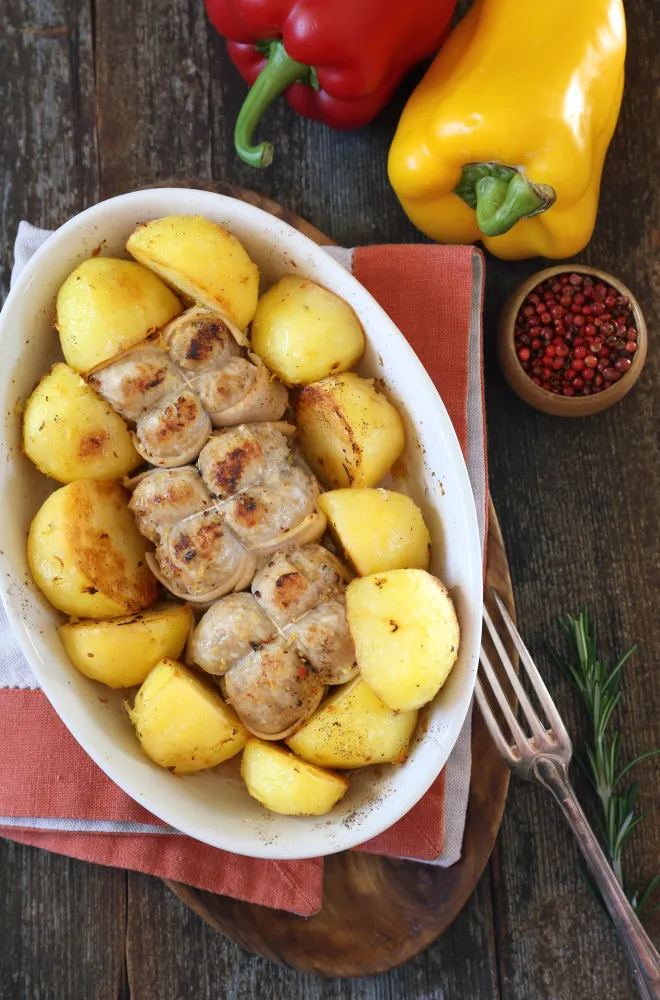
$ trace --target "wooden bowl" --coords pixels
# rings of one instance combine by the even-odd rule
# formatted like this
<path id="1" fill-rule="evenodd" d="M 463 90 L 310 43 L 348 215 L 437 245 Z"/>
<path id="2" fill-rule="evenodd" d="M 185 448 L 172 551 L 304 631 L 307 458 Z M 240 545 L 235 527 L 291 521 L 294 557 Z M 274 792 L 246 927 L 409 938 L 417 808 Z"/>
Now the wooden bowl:
<path id="1" fill-rule="evenodd" d="M 603 411 L 623 398 L 632 388 L 639 377 L 647 355 L 647 331 L 645 321 L 639 304 L 630 290 L 617 278 L 597 268 L 562 264 L 547 268 L 530 277 L 517 288 L 507 301 L 503 309 L 498 328 L 498 357 L 502 371 L 507 381 L 516 394 L 532 407 L 549 414 L 565 417 L 584 417 Z M 630 369 L 620 380 L 601 392 L 591 396 L 567 397 L 554 394 L 535 384 L 521 366 L 515 350 L 514 337 L 515 320 L 523 300 L 539 284 L 552 277 L 567 273 L 589 275 L 612 286 L 629 299 L 638 333 L 637 340 L 637 349 L 633 356 Z"/>

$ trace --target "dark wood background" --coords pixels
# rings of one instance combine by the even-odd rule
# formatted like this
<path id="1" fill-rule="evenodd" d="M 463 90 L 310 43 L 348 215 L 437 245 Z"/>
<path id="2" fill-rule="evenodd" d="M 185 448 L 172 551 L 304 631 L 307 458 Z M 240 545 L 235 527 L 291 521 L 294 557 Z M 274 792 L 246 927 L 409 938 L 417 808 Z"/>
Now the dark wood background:
<path id="1" fill-rule="evenodd" d="M 295 210 L 344 245 L 418 240 L 387 185 L 386 153 L 411 80 L 377 121 L 359 133 L 339 135 L 295 116 L 283 101 L 267 118 L 267 133 L 276 140 L 276 162 L 263 174 L 239 164 L 232 150 L 232 126 L 245 89 L 205 19 L 202 0 L 0 0 L 0 294 L 7 294 L 16 227 L 21 218 L 52 228 L 95 201 L 167 177 L 211 176 L 255 188 Z M 0 841 L 0 996 L 5 1000 L 334 1000 L 340 998 L 431 1000 L 622 1000 L 633 995 L 622 952 L 576 871 L 576 849 L 543 792 L 514 780 L 497 849 L 474 895 L 451 929 L 422 956 L 390 974 L 358 981 L 321 981 L 254 958 L 210 930 L 156 879 L 81 863 Z M 580 261 L 612 270 L 635 290 L 649 321 L 650 349 L 645 370 L 636 389 L 610 412 L 581 421 L 563 421 L 530 411 L 509 392 L 496 368 L 493 345 L 497 317 L 506 294 L 544 262 L 503 263 L 489 258 L 485 322 L 490 481 L 509 554 L 521 628 L 548 674 L 571 730 L 578 734 L 582 720 L 566 682 L 554 676 L 543 651 L 556 614 L 588 603 L 601 621 L 604 650 L 611 652 L 637 640 L 640 650 L 629 668 L 626 700 L 618 720 L 630 752 L 660 744 L 660 555 L 658 501 L 660 494 L 660 352 L 657 341 L 660 295 L 660 26 L 657 0 L 628 0 L 629 51 L 623 111 L 606 165 L 597 231 Z M 645 806 L 657 808 L 634 837 L 627 857 L 630 877 L 639 882 L 657 871 L 660 857 L 660 765 L 657 758 L 639 766 Z M 660 940 L 658 914 L 650 930 Z"/>

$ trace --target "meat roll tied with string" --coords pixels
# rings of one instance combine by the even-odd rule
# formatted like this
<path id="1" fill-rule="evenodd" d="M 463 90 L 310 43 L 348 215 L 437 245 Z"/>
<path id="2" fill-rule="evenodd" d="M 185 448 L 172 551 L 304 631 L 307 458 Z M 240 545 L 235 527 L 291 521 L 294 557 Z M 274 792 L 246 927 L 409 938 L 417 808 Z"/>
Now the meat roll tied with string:
<path id="1" fill-rule="evenodd" d="M 318 540 L 326 528 L 326 518 L 317 508 L 319 484 L 291 442 L 296 428 L 286 423 L 264 422 L 245 424 L 216 431 L 202 449 L 196 466 L 152 470 L 138 477 L 129 506 L 141 533 L 155 543 L 156 550 L 145 555 L 154 574 L 173 595 L 194 603 L 207 604 L 234 590 L 239 591 L 249 586 L 258 565 L 282 545 L 303 544 Z"/>
<path id="2" fill-rule="evenodd" d="M 170 322 L 155 338 L 134 348 L 95 370 L 89 377 L 89 383 L 126 420 L 134 425 L 133 438 L 136 449 L 149 464 L 162 468 L 176 468 L 196 459 L 215 427 L 233 426 L 250 421 L 278 421 L 286 409 L 288 396 L 285 386 L 271 375 L 257 356 L 243 352 L 226 325 L 216 314 L 200 306 L 194 306 Z"/>
<path id="3" fill-rule="evenodd" d="M 265 740 L 280 740 L 292 735 L 316 709 L 327 686 L 345 683 L 357 674 L 355 650 L 348 628 L 345 611 L 345 588 L 350 576 L 345 566 L 321 544 L 278 549 L 254 577 L 250 593 L 233 594 L 218 601 L 205 613 L 194 632 L 190 650 L 192 662 L 219 679 L 224 695 L 251 733 Z"/>

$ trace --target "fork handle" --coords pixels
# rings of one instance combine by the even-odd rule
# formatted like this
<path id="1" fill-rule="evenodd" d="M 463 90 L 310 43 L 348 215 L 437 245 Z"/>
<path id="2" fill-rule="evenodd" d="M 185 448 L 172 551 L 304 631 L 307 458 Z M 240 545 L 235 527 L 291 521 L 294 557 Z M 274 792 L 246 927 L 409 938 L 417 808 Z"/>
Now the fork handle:
<path id="1" fill-rule="evenodd" d="M 567 774 L 567 765 L 559 758 L 543 755 L 536 759 L 533 767 L 537 780 L 553 794 L 575 836 L 588 868 L 596 883 L 622 943 L 640 994 L 646 1000 L 660 1000 L 660 956 L 629 903 L 606 858 L 577 799 Z"/>

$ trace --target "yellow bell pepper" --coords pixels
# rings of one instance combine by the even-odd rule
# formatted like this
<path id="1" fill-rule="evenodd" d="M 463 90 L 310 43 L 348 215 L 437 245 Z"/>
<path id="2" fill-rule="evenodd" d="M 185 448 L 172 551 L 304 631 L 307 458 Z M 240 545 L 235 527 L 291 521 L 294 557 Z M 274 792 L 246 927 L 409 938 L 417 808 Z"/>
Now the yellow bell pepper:
<path id="1" fill-rule="evenodd" d="M 468 243 L 481 239 L 491 253 L 508 260 L 540 255 L 558 259 L 576 254 L 588 243 L 594 228 L 604 158 L 617 121 L 623 89 L 626 36 L 622 0 L 477 0 L 455 29 L 405 107 L 389 155 L 389 178 L 408 216 L 425 234 L 442 243 Z"/>

